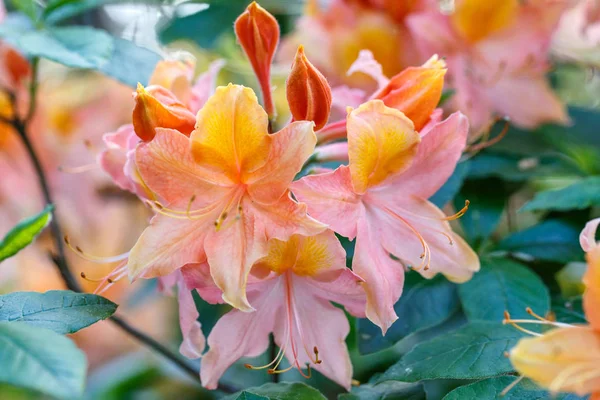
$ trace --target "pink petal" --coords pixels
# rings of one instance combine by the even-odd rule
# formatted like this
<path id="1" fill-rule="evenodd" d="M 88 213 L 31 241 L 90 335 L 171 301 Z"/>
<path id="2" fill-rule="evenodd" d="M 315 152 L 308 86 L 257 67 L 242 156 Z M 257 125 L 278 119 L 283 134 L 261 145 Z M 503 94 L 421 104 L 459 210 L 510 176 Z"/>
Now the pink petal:
<path id="1" fill-rule="evenodd" d="M 224 59 L 219 59 L 212 62 L 208 67 L 208 71 L 200 75 L 191 89 L 192 96 L 189 105 L 190 110 L 194 113 L 196 113 L 201 109 L 208 99 L 214 92 L 218 75 L 221 70 L 226 63 Z"/>
<path id="2" fill-rule="evenodd" d="M 197 208 L 202 208 L 223 198 L 228 192 L 227 182 L 212 182 L 213 176 L 194 161 L 190 149 L 190 140 L 184 135 L 175 130 L 158 128 L 156 132 L 156 136 L 151 142 L 141 143 L 136 150 L 136 165 L 143 180 L 151 191 L 157 194 L 168 204 L 181 204 L 184 210 L 186 205 L 192 197 L 196 197 L 193 205 Z"/>
<path id="3" fill-rule="evenodd" d="M 187 287 L 195 289 L 204 300 L 211 304 L 219 304 L 224 303 L 222 296 L 222 292 L 214 282 L 210 273 L 210 268 L 207 262 L 199 263 L 187 264 L 180 269 Z"/>
<path id="4" fill-rule="evenodd" d="M 596 232 L 600 223 L 600 218 L 596 218 L 588 222 L 587 223 L 581 233 L 579 238 L 581 247 L 585 252 L 589 252 L 598 246 L 596 239 Z"/>
<path id="5" fill-rule="evenodd" d="M 363 286 L 364 280 L 348 268 L 345 267 L 340 270 L 338 275 L 334 280 L 325 282 L 313 279 L 306 282 L 312 286 L 311 290 L 317 296 L 334 302 L 343 305 L 349 313 L 360 318 L 365 318 L 366 296 Z M 341 261 L 345 262 L 345 258 Z"/>
<path id="6" fill-rule="evenodd" d="M 365 101 L 366 95 L 364 91 L 360 89 L 351 88 L 345 85 L 343 85 L 332 88 L 332 107 L 337 108 L 339 112 L 343 113 L 344 119 L 346 114 L 346 108 L 349 106 L 353 108 L 356 108 Z"/>
<path id="7" fill-rule="evenodd" d="M 342 166 L 334 171 L 317 175 L 309 175 L 293 183 L 291 187 L 294 194 L 298 200 L 307 204 L 310 215 L 327 224 L 335 231 L 346 237 L 353 239 L 356 235 L 356 222 L 359 218 L 360 208 L 360 197 L 354 193 L 349 170 L 347 166 Z"/>
<path id="8" fill-rule="evenodd" d="M 416 156 L 411 166 L 403 173 L 390 183 L 390 187 L 382 190 L 383 193 L 390 193 L 393 197 L 398 193 L 409 194 L 424 198 L 430 198 L 445 183 L 452 174 L 465 147 L 469 129 L 468 119 L 458 111 L 442 122 L 429 124 L 421 131 L 422 139 L 419 145 Z"/>
<path id="9" fill-rule="evenodd" d="M 381 65 L 375 59 L 373 53 L 369 50 L 361 50 L 356 61 L 351 65 L 347 72 L 347 77 L 357 72 L 361 72 L 370 76 L 377 82 L 379 88 L 384 87 L 390 80 L 383 74 L 383 70 Z"/>
<path id="10" fill-rule="evenodd" d="M 178 291 L 179 319 L 183 340 L 180 346 L 179 350 L 182 355 L 191 359 L 195 359 L 201 357 L 205 347 L 206 341 L 202 331 L 200 322 L 197 321 L 199 316 L 192 294 L 191 289 L 187 287 L 181 274 L 179 274 Z"/>
<path id="11" fill-rule="evenodd" d="M 264 204 L 274 203 L 281 197 L 288 188 L 294 177 L 301 169 L 303 165 L 313 152 L 316 142 L 316 137 L 313 130 L 314 123 L 307 121 L 299 121 L 290 124 L 280 131 L 267 137 L 270 142 L 269 153 L 266 163 L 261 167 L 252 173 L 247 181 L 249 194 L 257 201 Z"/>
<path id="12" fill-rule="evenodd" d="M 258 311 L 251 313 L 247 313 L 234 309 L 220 319 L 212 330 L 208 338 L 209 351 L 205 354 L 202 360 L 200 373 L 202 384 L 209 389 L 216 389 L 219 379 L 230 365 L 242 357 L 256 357 L 263 353 L 269 347 L 269 333 L 273 331 L 275 326 L 281 319 L 276 318 L 279 311 L 283 304 L 282 293 L 281 289 L 277 290 L 280 280 L 270 280 L 261 290 L 249 292 L 249 298 L 255 306 Z"/>

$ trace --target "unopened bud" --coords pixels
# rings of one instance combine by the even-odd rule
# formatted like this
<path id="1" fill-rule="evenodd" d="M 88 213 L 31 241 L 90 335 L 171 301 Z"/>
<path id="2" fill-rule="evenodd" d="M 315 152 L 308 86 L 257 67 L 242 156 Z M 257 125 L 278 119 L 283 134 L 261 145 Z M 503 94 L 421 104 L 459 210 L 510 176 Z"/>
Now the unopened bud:
<path id="1" fill-rule="evenodd" d="M 4 51 L 3 57 L 6 70 L 10 76 L 11 82 L 15 87 L 19 85 L 22 80 L 30 76 L 31 72 L 31 67 L 29 61 L 18 52 L 11 47 L 7 47 Z"/>
<path id="2" fill-rule="evenodd" d="M 286 93 L 290 109 L 294 120 L 302 120 L 313 121 L 315 124 L 315 131 L 320 129 L 328 122 L 332 100 L 331 89 L 326 79 L 310 62 L 305 55 L 303 46 L 300 46 L 297 51 L 290 75 L 287 80 Z"/>
<path id="3" fill-rule="evenodd" d="M 380 99 L 384 102 L 386 106 L 397 109 L 405 114 L 408 118 L 412 120 L 417 131 L 421 130 L 429 120 L 432 113 L 439 103 L 442 93 L 446 71 L 446 66 L 444 61 L 437 58 L 437 56 L 434 56 L 421 67 L 409 67 L 402 71 L 391 79 L 387 85 L 374 95 L 374 99 Z"/>
<path id="4" fill-rule="evenodd" d="M 252 2 L 242 14 L 237 19 L 234 26 L 236 35 L 238 40 L 249 60 L 256 75 L 263 94 L 264 106 L 267 113 L 272 118 L 275 112 L 273 102 L 270 83 L 270 73 L 272 60 L 279 41 L 280 33 L 279 25 L 274 17 L 267 11 L 261 7 L 256 2 Z"/>
<path id="5" fill-rule="evenodd" d="M 137 136 L 144 141 L 150 141 L 155 137 L 155 128 L 165 128 L 174 129 L 188 136 L 193 131 L 195 124 L 195 115 L 182 104 L 178 100 L 171 92 L 164 88 L 159 86 L 150 86 L 146 89 L 139 83 L 135 97 L 135 105 L 132 117 L 134 129 Z"/>

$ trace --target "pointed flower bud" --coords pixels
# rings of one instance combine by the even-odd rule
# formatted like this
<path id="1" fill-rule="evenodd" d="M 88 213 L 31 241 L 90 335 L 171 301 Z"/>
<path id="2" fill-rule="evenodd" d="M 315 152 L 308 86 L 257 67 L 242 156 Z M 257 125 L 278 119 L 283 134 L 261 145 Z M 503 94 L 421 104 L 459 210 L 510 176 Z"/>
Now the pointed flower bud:
<path id="1" fill-rule="evenodd" d="M 146 89 L 139 83 L 135 96 L 135 104 L 132 117 L 135 132 L 137 136 L 144 141 L 149 141 L 153 139 L 155 135 L 155 128 L 166 128 L 175 129 L 187 135 L 193 131 L 195 124 L 195 115 L 182 104 L 178 100 L 171 92 L 164 88 L 159 86 L 150 86 Z"/>
<path id="2" fill-rule="evenodd" d="M 28 60 L 24 57 L 18 52 L 9 46 L 4 52 L 3 56 L 5 68 L 9 75 L 11 80 L 11 84 L 15 86 L 15 87 L 19 85 L 23 79 L 27 78 L 31 73 L 31 67 Z"/>
<path id="3" fill-rule="evenodd" d="M 404 113 L 408 118 L 412 120 L 417 131 L 421 130 L 429 120 L 432 113 L 437 106 L 441 98 L 444 81 L 444 77 L 447 71 L 445 62 L 435 55 L 420 67 L 411 67 L 407 68 L 392 78 L 389 83 L 373 96 L 373 98 L 383 100 L 386 106 L 397 109 Z"/>
<path id="4" fill-rule="evenodd" d="M 304 51 L 303 46 L 299 46 L 294 62 L 292 66 L 292 70 L 287 80 L 286 93 L 290 109 L 294 120 L 306 120 L 315 122 L 315 131 L 320 129 L 328 122 L 332 101 L 331 89 L 326 79 L 309 61 L 306 57 Z"/>
<path id="5" fill-rule="evenodd" d="M 263 95 L 264 107 L 270 117 L 274 116 L 275 112 L 271 91 L 270 80 L 270 73 L 272 60 L 279 41 L 280 33 L 279 26 L 275 18 L 267 11 L 261 7 L 256 2 L 252 2 L 247 8 L 245 12 L 240 15 L 235 22 L 234 28 L 239 42 L 247 56 L 258 79 Z"/>

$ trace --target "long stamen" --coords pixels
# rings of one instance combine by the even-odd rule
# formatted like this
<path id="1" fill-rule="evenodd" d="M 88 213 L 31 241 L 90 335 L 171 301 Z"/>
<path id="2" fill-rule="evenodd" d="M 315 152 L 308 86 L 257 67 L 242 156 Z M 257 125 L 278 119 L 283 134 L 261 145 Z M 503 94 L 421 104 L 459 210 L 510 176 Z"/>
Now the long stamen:
<path id="1" fill-rule="evenodd" d="M 102 282 L 106 280 L 107 280 L 111 281 L 108 283 L 110 283 L 114 282 L 109 278 L 107 279 L 106 277 L 100 278 L 90 278 L 83 272 L 81 272 L 80 275 L 83 279 L 89 282 L 96 282 L 94 283 Z"/>
<path id="2" fill-rule="evenodd" d="M 503 324 L 509 324 L 515 328 L 516 329 L 527 334 L 534 336 L 542 336 L 542 335 L 536 332 L 531 331 L 519 326 L 519 325 L 512 320 L 508 311 L 504 311 L 504 315 L 505 319 L 503 320 Z"/>
<path id="3" fill-rule="evenodd" d="M 470 200 L 465 200 L 465 205 L 463 208 L 453 215 L 442 218 L 440 218 L 440 220 L 445 221 L 450 221 L 458 219 L 464 215 L 468 210 L 470 204 Z"/>
<path id="4" fill-rule="evenodd" d="M 124 262 L 118 266 L 102 280 L 100 284 L 96 288 L 93 293 L 99 295 L 103 293 L 111 287 L 115 283 L 127 276 L 127 270 L 126 265 L 128 263 Z"/>
<path id="5" fill-rule="evenodd" d="M 500 120 L 504 120 L 505 124 L 502 130 L 498 135 L 493 138 L 488 140 L 489 134 L 490 134 L 491 126 L 486 129 L 486 132 L 481 142 L 470 146 L 467 148 L 466 152 L 474 154 L 499 142 L 505 137 L 510 127 L 509 122 L 511 120 L 507 117 L 505 117 Z M 499 119 L 496 119 L 495 122 L 499 122 Z"/>
<path id="6" fill-rule="evenodd" d="M 524 379 L 524 376 L 521 376 L 518 378 L 510 384 L 504 389 L 500 392 L 499 397 L 503 397 L 504 396 L 517 385 Z"/>
<path id="7" fill-rule="evenodd" d="M 419 266 L 420 267 L 413 267 L 414 270 L 419 270 L 424 267 L 424 270 L 428 270 L 429 268 L 431 257 L 431 252 L 429 246 L 421 234 L 405 219 L 388 208 L 383 206 L 384 211 L 393 217 L 399 220 L 409 228 L 413 232 L 420 242 L 423 249 L 423 253 L 418 257 L 423 260 Z"/>
<path id="8" fill-rule="evenodd" d="M 128 252 L 114 256 L 104 257 L 96 256 L 83 251 L 79 246 L 73 246 L 70 241 L 69 237 L 66 234 L 64 237 L 64 241 L 70 249 L 82 258 L 92 262 L 101 263 L 110 263 L 114 262 L 121 261 L 129 257 L 129 252 Z"/>

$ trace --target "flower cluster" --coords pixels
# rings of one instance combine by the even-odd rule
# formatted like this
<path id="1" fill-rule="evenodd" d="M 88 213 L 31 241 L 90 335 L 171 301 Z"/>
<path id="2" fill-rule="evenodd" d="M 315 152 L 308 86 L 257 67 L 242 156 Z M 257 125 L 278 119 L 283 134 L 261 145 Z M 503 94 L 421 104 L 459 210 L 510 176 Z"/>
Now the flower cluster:
<path id="1" fill-rule="evenodd" d="M 214 389 L 225 370 L 239 358 L 260 355 L 267 349 L 271 332 L 280 351 L 270 363 L 262 366 L 246 365 L 252 369 L 267 369 L 272 375 L 295 368 L 307 377 L 312 367 L 346 388 L 351 387 L 352 367 L 344 340 L 350 329 L 343 311 L 330 302 L 342 305 L 351 315 L 368 318 L 385 332 L 398 317 L 392 308 L 401 295 L 405 270 L 414 269 L 429 279 L 440 272 L 454 282 L 465 282 L 480 268 L 477 255 L 451 228 L 448 222 L 463 215 L 468 206 L 449 217 L 427 200 L 445 183 L 459 161 L 470 129 L 467 118 L 458 111 L 444 120 L 438 107 L 447 65 L 435 56 L 421 66 L 407 68 L 388 80 L 370 53 L 364 53 L 349 69 L 373 74 L 380 86 L 369 98 L 353 98 L 350 90 L 332 91 L 328 82 L 299 46 L 285 87 L 292 118 L 280 131 L 272 132 L 274 114 L 269 72 L 280 35 L 276 20 L 255 2 L 235 22 L 236 35 L 253 67 L 261 89 L 264 109 L 251 88 L 232 84 L 214 88 L 220 61 L 192 84 L 193 64 L 178 59 L 159 63 L 148 87 L 138 86 L 131 123 L 104 137 L 108 149 L 99 156 L 99 162 L 120 187 L 136 194 L 154 211 L 154 217 L 119 267 L 104 280 L 101 289 L 128 275 L 130 279 L 159 277 L 165 289 L 178 285 L 183 343 L 180 351 L 190 358 L 202 357 L 201 378 L 204 386 Z M 207 303 L 229 303 L 234 309 L 221 318 L 208 336 L 208 352 L 190 291 L 195 290 Z M 335 233 L 357 241 L 351 269 L 346 266 L 345 252 Z M 319 166 L 310 170 L 310 164 L 332 160 L 345 163 L 333 171 Z M 309 174 L 295 181 L 300 172 L 309 170 Z"/>

